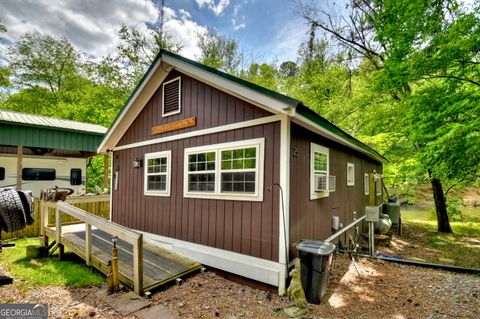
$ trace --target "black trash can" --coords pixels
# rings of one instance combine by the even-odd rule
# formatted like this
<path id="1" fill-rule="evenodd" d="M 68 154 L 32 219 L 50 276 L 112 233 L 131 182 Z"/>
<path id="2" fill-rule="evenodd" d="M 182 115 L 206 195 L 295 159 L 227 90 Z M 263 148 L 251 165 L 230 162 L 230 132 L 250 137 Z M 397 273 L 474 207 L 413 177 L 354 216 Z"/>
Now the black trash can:
<path id="1" fill-rule="evenodd" d="M 333 258 L 333 253 L 335 249 L 335 245 L 329 242 L 310 240 L 306 240 L 297 245 L 298 256 L 301 262 L 301 279 L 306 298 L 309 303 L 319 304 L 326 291 L 329 273 Z"/>

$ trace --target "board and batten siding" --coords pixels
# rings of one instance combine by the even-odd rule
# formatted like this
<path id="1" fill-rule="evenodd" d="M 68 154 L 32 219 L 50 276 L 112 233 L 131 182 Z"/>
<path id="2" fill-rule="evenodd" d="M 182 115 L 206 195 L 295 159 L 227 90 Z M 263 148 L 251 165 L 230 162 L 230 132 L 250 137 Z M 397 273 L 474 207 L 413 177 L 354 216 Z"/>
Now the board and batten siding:
<path id="1" fill-rule="evenodd" d="M 244 254 L 278 262 L 279 215 L 279 201 L 278 192 L 270 192 L 266 190 L 272 183 L 279 180 L 279 163 L 280 141 L 280 121 L 272 123 L 212 134 L 134 148 L 113 152 L 114 160 L 113 169 L 119 171 L 118 191 L 112 190 L 112 221 L 131 228 L 159 235 Z M 184 152 L 185 148 L 257 138 L 265 137 L 264 186 L 264 202 L 239 201 L 187 198 L 183 197 Z M 144 196 L 144 168 L 136 169 L 132 167 L 132 162 L 136 157 L 143 158 L 145 153 L 157 152 L 167 150 L 172 150 L 171 197 Z"/>
<path id="2" fill-rule="evenodd" d="M 178 114 L 162 117 L 162 99 L 163 89 L 161 85 L 129 128 L 116 146 L 120 146 L 143 141 L 214 127 L 223 125 L 236 123 L 273 115 L 273 114 L 251 104 L 177 71 L 173 70 L 166 78 L 164 82 L 174 79 L 181 76 L 181 112 Z M 196 126 L 159 134 L 152 135 L 151 128 L 155 126 L 166 124 L 191 117 L 196 117 Z"/>
<path id="3" fill-rule="evenodd" d="M 368 205 L 369 196 L 364 194 L 364 173 L 368 173 L 374 170 L 382 174 L 382 165 L 360 153 L 331 141 L 296 124 L 292 124 L 291 131 L 291 152 L 295 152 L 295 156 L 291 156 L 290 161 L 291 165 L 290 170 L 291 174 L 290 179 L 291 189 L 290 208 L 290 257 L 296 256 L 296 252 L 292 244 L 299 240 L 305 239 L 324 240 L 332 234 L 331 227 L 331 216 L 340 216 L 340 221 L 345 226 L 353 221 L 353 211 L 357 211 L 357 218 L 364 215 L 364 206 Z M 330 175 L 336 176 L 336 190 L 329 193 L 329 197 L 310 200 L 310 143 L 314 143 L 329 148 L 330 166 Z M 347 186 L 347 162 L 355 164 L 355 186 Z M 377 204 L 380 204 L 380 197 L 377 197 Z"/>

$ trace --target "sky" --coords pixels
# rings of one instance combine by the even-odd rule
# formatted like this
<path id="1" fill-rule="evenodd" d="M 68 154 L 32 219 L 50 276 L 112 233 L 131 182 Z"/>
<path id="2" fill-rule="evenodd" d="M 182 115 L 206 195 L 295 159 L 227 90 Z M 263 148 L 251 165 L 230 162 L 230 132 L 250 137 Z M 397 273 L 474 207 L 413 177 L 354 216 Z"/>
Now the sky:
<path id="1" fill-rule="evenodd" d="M 165 0 L 165 9 L 164 28 L 182 41 L 184 47 L 180 54 L 193 59 L 199 55 L 199 50 L 196 44 L 196 34 L 213 30 L 237 41 L 247 57 L 262 61 L 278 61 L 295 60 L 299 45 L 307 39 L 308 27 L 295 8 L 295 3 L 291 0 Z M 0 57 L 4 56 L 7 45 L 17 41 L 24 32 L 38 31 L 56 36 L 64 36 L 78 49 L 91 58 L 99 58 L 115 51 L 118 41 L 118 31 L 122 24 L 134 25 L 143 30 L 149 27 L 159 27 L 161 0 L 1 0 L 0 5 L 0 19 L 9 31 L 1 35 L 0 46 Z"/>

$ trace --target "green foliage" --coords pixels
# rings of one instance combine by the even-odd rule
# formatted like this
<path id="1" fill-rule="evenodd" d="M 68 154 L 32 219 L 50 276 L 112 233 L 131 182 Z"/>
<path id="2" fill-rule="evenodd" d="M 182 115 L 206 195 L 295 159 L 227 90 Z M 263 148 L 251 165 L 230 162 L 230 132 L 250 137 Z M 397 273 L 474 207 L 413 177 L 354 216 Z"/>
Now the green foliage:
<path id="1" fill-rule="evenodd" d="M 458 221 L 462 221 L 464 220 L 464 216 L 462 214 L 461 210 L 459 209 L 460 205 L 463 205 L 463 200 L 460 198 L 448 197 L 446 203 L 447 207 L 447 211 L 450 221 L 456 222 Z"/>
<path id="2" fill-rule="evenodd" d="M 88 267 L 83 264 L 72 261 L 59 261 L 57 257 L 30 259 L 26 259 L 26 246 L 38 245 L 38 240 L 31 238 L 20 239 L 15 241 L 16 246 L 12 248 L 4 249 L 2 253 L 1 266 L 5 269 L 24 287 L 45 286 L 51 285 L 58 286 L 83 287 L 93 285 L 101 285 L 104 281 L 103 277 L 96 272 L 91 271 Z M 73 256 L 71 254 L 67 253 L 67 256 Z"/>
<path id="3" fill-rule="evenodd" d="M 230 39 L 215 32 L 210 32 L 206 33 L 197 33 L 197 44 L 201 52 L 197 58 L 199 62 L 214 68 L 219 69 L 231 74 L 237 74 L 242 66 L 243 60 L 243 56 L 239 50 L 238 43 L 235 39 Z"/>
<path id="4" fill-rule="evenodd" d="M 96 193 L 95 185 L 103 189 L 109 189 L 111 185 L 104 185 L 104 155 L 98 155 L 88 158 L 87 163 L 87 174 L 88 178 L 87 185 L 87 193 Z M 109 173 L 110 176 L 110 172 Z"/>

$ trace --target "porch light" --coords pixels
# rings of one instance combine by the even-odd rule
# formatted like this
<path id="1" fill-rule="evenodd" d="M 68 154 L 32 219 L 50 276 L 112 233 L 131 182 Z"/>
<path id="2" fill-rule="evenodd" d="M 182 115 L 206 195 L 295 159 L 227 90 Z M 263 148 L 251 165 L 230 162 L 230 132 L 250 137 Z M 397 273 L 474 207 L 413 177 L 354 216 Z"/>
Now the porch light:
<path id="1" fill-rule="evenodd" d="M 135 158 L 132 163 L 133 168 L 141 168 L 142 166 L 142 160 L 138 158 Z"/>

